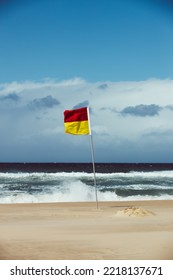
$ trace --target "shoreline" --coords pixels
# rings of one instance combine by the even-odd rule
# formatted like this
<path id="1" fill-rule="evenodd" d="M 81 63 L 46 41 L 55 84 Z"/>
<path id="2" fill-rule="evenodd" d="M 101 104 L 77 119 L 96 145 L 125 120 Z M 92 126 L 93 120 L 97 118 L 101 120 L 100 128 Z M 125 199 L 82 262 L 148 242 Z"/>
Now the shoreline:
<path id="1" fill-rule="evenodd" d="M 99 201 L 99 208 L 96 207 L 96 202 L 70 202 L 48 203 L 34 203 L 0 204 L 0 223 L 1 227 L 0 244 L 0 259 L 3 260 L 51 260 L 103 260 L 143 260 L 156 259 L 160 260 L 173 259 L 173 200 L 144 200 L 142 201 L 112 201 L 106 202 Z"/>

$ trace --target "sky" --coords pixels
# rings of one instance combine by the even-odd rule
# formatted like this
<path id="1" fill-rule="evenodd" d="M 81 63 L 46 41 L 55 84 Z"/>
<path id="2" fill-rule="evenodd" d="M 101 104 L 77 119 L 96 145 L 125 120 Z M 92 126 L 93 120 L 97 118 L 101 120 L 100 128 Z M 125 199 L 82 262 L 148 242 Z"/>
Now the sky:
<path id="1" fill-rule="evenodd" d="M 169 0 L 72 0 L 0 0 L 0 147 L 0 162 L 91 162 L 90 141 L 89 136 L 77 136 L 64 134 L 63 110 L 89 106 L 95 156 L 95 162 L 173 162 L 173 54 L 173 1 Z"/>

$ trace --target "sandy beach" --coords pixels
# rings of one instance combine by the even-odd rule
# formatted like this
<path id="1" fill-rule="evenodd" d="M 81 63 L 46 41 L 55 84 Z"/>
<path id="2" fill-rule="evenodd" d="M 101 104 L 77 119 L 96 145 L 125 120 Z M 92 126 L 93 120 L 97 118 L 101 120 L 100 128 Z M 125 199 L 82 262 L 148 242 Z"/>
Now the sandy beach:
<path id="1" fill-rule="evenodd" d="M 173 260 L 173 201 L 164 201 L 159 201 L 104 202 L 99 202 L 99 207 L 97 210 L 95 202 L 70 203 L 24 204 L 0 204 L 0 259 L 3 260 L 17 259 L 22 260 L 43 260 L 47 259 L 62 260 L 100 260 L 104 259 L 109 260 L 138 260 L 157 259 L 164 260 L 166 259 Z"/>

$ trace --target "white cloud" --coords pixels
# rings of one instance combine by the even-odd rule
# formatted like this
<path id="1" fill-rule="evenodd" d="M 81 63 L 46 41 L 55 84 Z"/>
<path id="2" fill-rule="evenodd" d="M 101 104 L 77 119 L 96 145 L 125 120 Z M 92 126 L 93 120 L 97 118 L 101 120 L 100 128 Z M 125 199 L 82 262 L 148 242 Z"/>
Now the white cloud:
<path id="1" fill-rule="evenodd" d="M 37 82 L 31 81 L 6 83 L 0 85 L 0 119 L 1 141 L 0 147 L 1 161 L 11 160 L 16 161 L 19 159 L 23 161 L 31 161 L 33 156 L 33 161 L 79 161 L 77 160 L 88 161 L 89 155 L 87 137 L 83 136 L 78 137 L 64 134 L 63 113 L 64 109 L 71 109 L 80 104 L 89 104 L 91 108 L 91 121 L 97 158 L 95 160 L 104 161 L 171 161 L 173 157 L 171 154 L 173 147 L 172 121 L 173 117 L 173 80 L 160 80 L 154 79 L 136 82 L 137 81 L 115 82 L 105 81 L 94 83 L 90 83 L 79 78 L 75 78 L 67 81 L 58 81 L 54 79 L 47 79 Z M 39 109 L 41 105 L 42 110 L 29 110 L 29 104 L 39 105 Z M 127 113 L 125 117 L 121 115 L 122 110 Z"/>
<path id="2" fill-rule="evenodd" d="M 1 94 L 5 94 L 13 92 L 19 93 L 25 91 L 31 90 L 46 89 L 52 89 L 62 87 L 70 87 L 77 86 L 85 84 L 85 80 L 84 80 L 80 78 L 76 78 L 68 80 L 58 81 L 54 79 L 46 78 L 41 81 L 37 82 L 33 81 L 28 81 L 18 82 L 14 81 L 10 83 L 5 83 L 0 85 L 0 90 Z"/>

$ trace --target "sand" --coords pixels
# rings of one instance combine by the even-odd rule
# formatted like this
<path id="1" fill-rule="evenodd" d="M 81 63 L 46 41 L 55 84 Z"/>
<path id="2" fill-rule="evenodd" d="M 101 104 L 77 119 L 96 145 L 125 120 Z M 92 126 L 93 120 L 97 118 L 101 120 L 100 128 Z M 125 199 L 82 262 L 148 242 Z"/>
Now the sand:
<path id="1" fill-rule="evenodd" d="M 173 201 L 136 201 L 131 202 L 99 202 L 99 207 L 97 210 L 95 202 L 85 203 L 60 203 L 34 204 L 0 204 L 0 260 L 7 260 L 88 260 L 147 260 L 151 259 L 156 260 L 173 260 Z"/>

